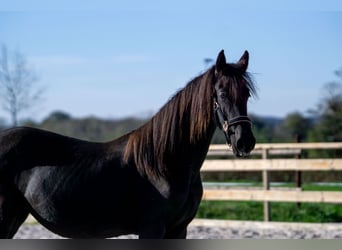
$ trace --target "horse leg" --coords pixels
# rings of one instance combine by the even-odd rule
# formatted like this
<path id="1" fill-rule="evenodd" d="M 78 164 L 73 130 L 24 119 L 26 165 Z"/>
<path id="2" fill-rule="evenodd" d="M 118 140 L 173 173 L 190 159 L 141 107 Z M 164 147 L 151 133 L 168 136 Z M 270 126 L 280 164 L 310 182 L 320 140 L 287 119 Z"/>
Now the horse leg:
<path id="1" fill-rule="evenodd" d="M 185 239 L 187 234 L 187 226 L 183 227 L 184 226 L 180 227 L 179 227 L 167 230 L 164 238 L 167 239 Z"/>
<path id="2" fill-rule="evenodd" d="M 161 239 L 165 237 L 165 228 L 164 224 L 159 221 L 151 221 L 151 222 L 144 224 L 141 228 L 139 234 L 139 239 Z"/>
<path id="3" fill-rule="evenodd" d="M 21 197 L 15 192 L 10 192 L 0 184 L 0 238 L 13 238 L 19 228 L 24 221 L 27 217 L 29 213 L 27 206 L 22 197 Z"/>
<path id="4" fill-rule="evenodd" d="M 156 223 L 148 223 L 150 224 L 144 226 L 140 232 L 139 235 L 139 239 L 185 239 L 187 234 L 187 225 L 185 226 L 180 226 L 176 228 L 170 229 L 166 229 L 164 225 L 163 224 L 159 222 L 154 222 Z"/>

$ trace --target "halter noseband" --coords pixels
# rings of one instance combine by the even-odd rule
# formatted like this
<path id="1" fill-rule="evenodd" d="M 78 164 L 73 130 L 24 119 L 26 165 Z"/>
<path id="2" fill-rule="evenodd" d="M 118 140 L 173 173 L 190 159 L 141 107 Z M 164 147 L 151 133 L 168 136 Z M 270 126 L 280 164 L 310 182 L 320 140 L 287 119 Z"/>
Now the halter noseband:
<path id="1" fill-rule="evenodd" d="M 228 119 L 224 114 L 218 102 L 217 101 L 216 97 L 214 97 L 214 109 L 216 116 L 217 119 L 222 128 L 222 129 L 225 133 L 226 137 L 229 139 L 227 136 L 228 136 L 228 131 L 230 127 L 230 126 L 235 125 L 241 123 L 248 123 L 252 126 L 252 122 L 248 116 L 238 116 L 231 118 L 233 119 Z"/>

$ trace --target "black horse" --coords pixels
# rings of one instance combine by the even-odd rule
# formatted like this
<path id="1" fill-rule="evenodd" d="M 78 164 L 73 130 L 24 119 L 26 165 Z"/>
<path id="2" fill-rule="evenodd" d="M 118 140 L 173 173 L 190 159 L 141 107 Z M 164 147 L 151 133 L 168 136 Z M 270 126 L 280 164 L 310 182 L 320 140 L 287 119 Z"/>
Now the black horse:
<path id="1" fill-rule="evenodd" d="M 246 156 L 254 148 L 255 140 L 251 130 L 251 122 L 247 115 L 247 100 L 255 92 L 252 81 L 246 71 L 249 57 L 247 50 L 237 63 L 227 64 L 223 50 L 219 54 L 215 65 L 201 75 L 195 78 L 171 98 L 152 119 L 140 128 L 112 141 L 105 143 L 88 142 L 33 128 L 21 127 L 5 130 L 0 135 L 0 238 L 12 238 L 30 213 L 46 228 L 59 235 L 72 238 L 104 238 L 127 234 L 138 234 L 140 238 L 185 238 L 188 225 L 195 216 L 202 197 L 202 185 L 200 175 L 200 168 L 206 156 L 211 139 L 217 126 L 222 129 L 236 156 Z"/>

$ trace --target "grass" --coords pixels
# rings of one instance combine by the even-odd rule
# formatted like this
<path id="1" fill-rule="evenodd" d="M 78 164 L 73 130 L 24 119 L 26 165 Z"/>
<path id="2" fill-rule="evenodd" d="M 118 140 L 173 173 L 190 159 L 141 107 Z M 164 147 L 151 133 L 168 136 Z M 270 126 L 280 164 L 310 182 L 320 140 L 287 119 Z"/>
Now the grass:
<path id="1" fill-rule="evenodd" d="M 314 222 L 318 223 L 337 222 L 342 222 L 342 205 L 326 204 L 322 204 L 302 203 L 299 209 L 295 203 L 273 203 L 271 203 L 271 215 L 272 221 L 293 222 Z M 197 218 L 219 219 L 232 220 L 240 220 L 263 221 L 263 202 L 237 202 L 215 201 L 202 201 L 199 210 L 197 214 Z"/>
<path id="2" fill-rule="evenodd" d="M 342 204 L 336 204 L 308 203 L 303 203 L 298 207 L 296 203 L 272 202 L 271 205 L 271 215 L 272 221 L 293 222 L 312 222 L 319 223 L 338 222 L 342 222 Z M 213 201 L 202 201 L 196 217 L 200 218 L 234 220 L 240 220 L 263 221 L 263 202 Z M 342 191 L 342 186 L 319 186 L 307 184 L 302 186 L 304 191 Z M 284 185 L 288 187 L 293 185 Z"/>

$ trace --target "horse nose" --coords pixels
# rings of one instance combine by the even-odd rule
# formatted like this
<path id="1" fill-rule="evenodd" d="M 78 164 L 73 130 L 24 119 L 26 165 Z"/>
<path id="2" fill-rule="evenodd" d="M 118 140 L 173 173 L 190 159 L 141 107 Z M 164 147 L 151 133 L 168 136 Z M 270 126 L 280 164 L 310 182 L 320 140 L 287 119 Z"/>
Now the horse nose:
<path id="1" fill-rule="evenodd" d="M 253 134 L 251 132 L 246 135 L 239 138 L 238 139 L 236 143 L 237 150 L 239 151 L 241 156 L 247 156 L 254 148 L 256 140 Z"/>

